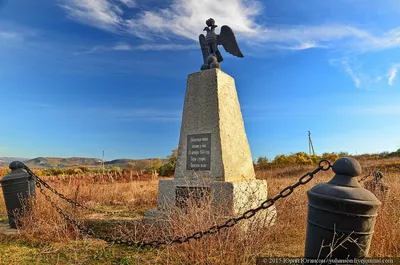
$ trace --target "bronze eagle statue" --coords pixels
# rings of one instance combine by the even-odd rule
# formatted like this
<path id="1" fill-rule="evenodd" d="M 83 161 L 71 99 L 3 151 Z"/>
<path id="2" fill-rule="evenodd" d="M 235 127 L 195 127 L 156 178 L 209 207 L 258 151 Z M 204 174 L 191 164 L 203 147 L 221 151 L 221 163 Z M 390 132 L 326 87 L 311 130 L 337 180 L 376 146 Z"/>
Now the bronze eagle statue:
<path id="1" fill-rule="evenodd" d="M 218 49 L 218 45 L 222 45 L 227 52 L 235 56 L 240 57 L 244 57 L 237 44 L 235 36 L 232 30 L 229 26 L 225 25 L 221 27 L 221 31 L 218 36 L 215 32 L 216 27 L 214 19 L 211 18 L 206 21 L 207 28 L 206 26 L 203 30 L 207 32 L 205 36 L 202 34 L 199 35 L 199 40 L 204 62 L 202 66 L 201 65 L 201 70 L 216 68 L 221 68 L 219 63 L 223 61 L 223 57 Z"/>

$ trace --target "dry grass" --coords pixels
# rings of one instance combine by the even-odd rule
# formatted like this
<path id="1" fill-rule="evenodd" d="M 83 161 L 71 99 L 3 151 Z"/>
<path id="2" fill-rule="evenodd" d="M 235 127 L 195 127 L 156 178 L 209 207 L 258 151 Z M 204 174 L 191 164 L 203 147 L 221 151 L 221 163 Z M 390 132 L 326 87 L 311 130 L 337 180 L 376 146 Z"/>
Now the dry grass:
<path id="1" fill-rule="evenodd" d="M 270 229 L 270 236 L 268 242 L 269 247 L 265 254 L 268 256 L 300 256 L 304 255 L 304 246 L 307 222 L 307 198 L 306 191 L 318 183 L 329 181 L 334 174 L 330 171 L 318 175 L 304 187 L 299 187 L 296 192 L 286 199 L 277 203 L 278 215 L 278 221 L 276 225 Z M 391 190 L 379 211 L 375 227 L 375 232 L 373 236 L 372 243 L 369 254 L 370 256 L 379 257 L 398 256 L 400 252 L 400 182 L 400 171 L 385 170 L 385 168 L 373 161 L 367 161 L 361 163 L 364 169 L 363 175 L 369 174 L 372 169 L 380 169 L 384 172 L 386 183 L 390 186 Z M 297 177 L 296 175 L 282 173 L 282 169 L 258 171 L 258 178 L 268 179 L 269 191 L 270 194 L 275 194 L 284 187 L 294 182 Z M 304 172 L 312 168 L 303 167 Z M 391 161 L 386 161 L 388 164 L 393 162 L 393 158 Z"/>
<path id="2" fill-rule="evenodd" d="M 277 222 L 274 226 L 252 229 L 244 231 L 234 228 L 224 230 L 218 234 L 205 236 L 203 239 L 180 245 L 176 245 L 150 250 L 136 250 L 115 246 L 109 246 L 99 241 L 80 236 L 75 229 L 69 225 L 47 204 L 42 195 L 38 195 L 35 214 L 21 219 L 21 235 L 18 239 L 0 236 L 1 247 L 11 248 L 14 242 L 18 242 L 19 246 L 28 244 L 35 250 L 51 252 L 52 263 L 57 256 L 59 264 L 228 264 L 254 264 L 255 257 L 260 256 L 278 257 L 282 256 L 297 257 L 303 255 L 306 230 L 307 204 L 306 191 L 316 184 L 329 181 L 334 174 L 330 171 L 319 174 L 305 186 L 299 186 L 292 195 L 276 203 L 278 213 Z M 78 181 L 68 179 L 62 180 L 45 176 L 46 181 L 66 195 L 92 207 L 105 210 L 131 212 L 129 215 L 118 215 L 112 219 L 121 220 L 125 219 L 134 220 L 140 219 L 146 209 L 157 208 L 157 181 L 153 180 L 122 182 L 111 182 L 100 184 L 82 179 Z M 58 204 L 79 219 L 100 219 L 104 222 L 86 222 L 99 231 L 116 236 L 123 236 L 133 239 L 144 239 L 148 240 L 173 235 L 187 235 L 198 230 L 203 230 L 215 224 L 220 224 L 223 220 L 212 212 L 211 203 L 204 203 L 200 208 L 191 206 L 186 214 L 179 208 L 172 208 L 166 215 L 163 229 L 155 226 L 144 225 L 140 222 L 112 223 L 107 216 L 90 214 L 86 212 L 79 211 L 58 200 Z M 400 252 L 400 181 L 400 171 L 395 168 L 399 161 L 393 159 L 386 161 L 362 161 L 365 175 L 379 167 L 385 175 L 385 180 L 392 190 L 379 211 L 369 255 L 376 257 L 398 256 Z M 269 197 L 277 194 L 283 188 L 296 182 L 301 175 L 313 168 L 312 166 L 293 166 L 284 168 L 272 168 L 257 172 L 257 178 L 268 180 Z M 67 248 L 72 242 L 82 242 L 79 246 L 87 251 L 75 250 L 74 258 Z M 93 254 L 93 246 L 103 249 L 101 253 Z M 0 209 L 5 209 L 3 196 L 1 196 Z M 3 248 L 0 252 L 0 265 L 5 254 Z M 89 262 L 93 257 L 100 262 Z"/>

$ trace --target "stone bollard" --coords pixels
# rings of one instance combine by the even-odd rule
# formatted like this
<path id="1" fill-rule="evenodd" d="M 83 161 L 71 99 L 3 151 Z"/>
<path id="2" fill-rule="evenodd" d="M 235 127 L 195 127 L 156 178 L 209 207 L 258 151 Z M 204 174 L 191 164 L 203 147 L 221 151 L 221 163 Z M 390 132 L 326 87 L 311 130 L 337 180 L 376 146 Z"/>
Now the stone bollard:
<path id="1" fill-rule="evenodd" d="M 361 174 L 361 166 L 355 159 L 349 158 L 340 158 L 334 163 L 332 169 L 336 175 L 327 183 L 322 183 L 317 185 L 310 189 L 307 193 L 309 201 L 308 206 L 307 229 L 305 251 L 305 258 L 316 259 L 330 259 L 363 258 L 367 256 L 369 251 L 378 209 L 382 203 L 371 192 L 361 187 L 356 177 Z"/>
<path id="2" fill-rule="evenodd" d="M 10 228 L 16 228 L 15 219 L 15 213 L 17 212 L 21 213 L 23 209 L 21 199 L 26 199 L 30 196 L 35 196 L 35 182 L 30 175 L 23 170 L 24 164 L 18 161 L 13 161 L 15 162 L 10 163 L 9 168 L 11 169 L 11 173 L 3 177 L 0 181 L 2 188 L 8 216 Z"/>

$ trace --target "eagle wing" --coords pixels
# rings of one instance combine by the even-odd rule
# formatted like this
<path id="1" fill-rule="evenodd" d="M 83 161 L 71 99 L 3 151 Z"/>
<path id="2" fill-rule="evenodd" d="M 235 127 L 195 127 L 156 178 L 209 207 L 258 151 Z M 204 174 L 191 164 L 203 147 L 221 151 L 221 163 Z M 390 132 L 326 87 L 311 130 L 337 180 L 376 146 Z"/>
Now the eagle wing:
<path id="1" fill-rule="evenodd" d="M 204 63 L 205 64 L 207 64 L 208 51 L 206 39 L 204 35 L 202 34 L 200 34 L 199 37 L 200 49 L 201 47 Z"/>
<path id="2" fill-rule="evenodd" d="M 221 27 L 221 31 L 219 35 L 217 37 L 217 41 L 218 45 L 222 45 L 227 52 L 235 56 L 240 57 L 244 57 L 237 43 L 236 39 L 232 30 L 229 26 L 225 25 Z"/>

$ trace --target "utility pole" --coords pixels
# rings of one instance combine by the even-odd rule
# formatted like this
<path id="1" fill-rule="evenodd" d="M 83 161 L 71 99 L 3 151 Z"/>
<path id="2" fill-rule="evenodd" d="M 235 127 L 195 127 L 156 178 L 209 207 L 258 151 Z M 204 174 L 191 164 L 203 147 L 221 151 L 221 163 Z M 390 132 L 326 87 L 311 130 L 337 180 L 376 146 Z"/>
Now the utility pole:
<path id="1" fill-rule="evenodd" d="M 308 131 L 309 145 L 309 154 L 311 155 L 315 155 L 314 149 L 311 137 L 311 135 L 310 131 Z"/>

